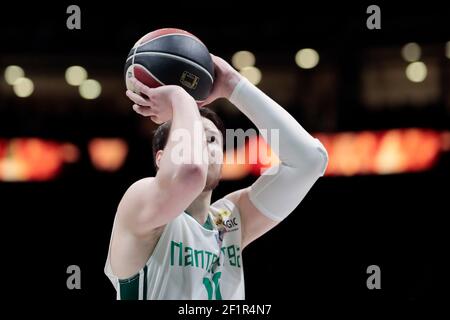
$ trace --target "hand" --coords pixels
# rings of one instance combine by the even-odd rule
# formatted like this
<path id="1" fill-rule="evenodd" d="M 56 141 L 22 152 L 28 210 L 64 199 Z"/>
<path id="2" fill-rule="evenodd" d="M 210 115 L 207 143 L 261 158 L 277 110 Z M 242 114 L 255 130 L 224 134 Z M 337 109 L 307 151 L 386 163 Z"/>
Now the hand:
<path id="1" fill-rule="evenodd" d="M 146 117 L 150 117 L 153 122 L 160 124 L 172 119 L 172 106 L 173 98 L 181 94 L 189 95 L 181 87 L 173 85 L 167 85 L 155 88 L 150 88 L 135 78 L 131 79 L 131 83 L 138 93 L 136 93 L 130 90 L 127 90 L 126 94 L 133 103 L 134 101 L 133 110 L 137 113 Z"/>
<path id="2" fill-rule="evenodd" d="M 237 71 L 224 60 L 221 58 L 211 54 L 211 56 L 215 66 L 215 76 L 214 85 L 210 94 L 207 99 L 197 105 L 200 107 L 202 107 L 220 98 L 226 98 L 228 99 L 231 95 L 236 85 L 238 84 L 242 77 Z"/>

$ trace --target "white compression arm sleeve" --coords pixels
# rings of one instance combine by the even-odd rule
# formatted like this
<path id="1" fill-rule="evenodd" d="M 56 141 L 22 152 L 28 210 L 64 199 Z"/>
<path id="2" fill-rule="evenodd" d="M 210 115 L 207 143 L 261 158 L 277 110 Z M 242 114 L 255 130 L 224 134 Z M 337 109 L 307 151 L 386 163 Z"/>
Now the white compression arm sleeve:
<path id="1" fill-rule="evenodd" d="M 287 217 L 299 204 L 316 181 L 324 174 L 328 161 L 328 156 L 325 149 L 318 139 L 314 138 L 284 109 L 246 79 L 242 79 L 235 88 L 229 100 L 255 124 L 267 142 L 270 143 L 267 136 L 273 128 L 279 130 L 279 145 L 278 156 L 281 162 L 278 166 L 270 168 L 263 173 L 251 187 L 249 195 L 250 200 L 258 210 L 272 220 L 280 221 Z M 260 129 L 268 129 L 263 131 Z"/>

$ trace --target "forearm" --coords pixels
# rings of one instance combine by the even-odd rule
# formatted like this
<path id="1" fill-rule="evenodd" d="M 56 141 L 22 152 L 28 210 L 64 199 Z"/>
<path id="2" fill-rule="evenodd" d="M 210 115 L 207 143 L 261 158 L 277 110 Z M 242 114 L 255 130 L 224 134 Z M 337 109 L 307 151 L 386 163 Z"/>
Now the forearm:
<path id="1" fill-rule="evenodd" d="M 310 166 L 312 170 L 318 170 L 322 174 L 325 168 L 327 159 L 325 151 L 319 141 L 311 136 L 286 110 L 260 90 L 245 79 L 242 79 L 235 88 L 229 100 L 254 123 L 259 130 L 266 129 L 261 132 L 267 142 L 273 144 L 267 136 L 270 136 L 271 130 L 278 130 L 279 137 L 277 154 L 282 163 L 291 167 L 296 167 L 301 163 L 306 163 Z"/>
<path id="2" fill-rule="evenodd" d="M 160 161 L 160 170 L 165 173 L 172 176 L 181 170 L 188 169 L 188 171 L 191 169 L 205 173 L 207 169 L 207 157 L 202 157 L 206 147 L 206 141 L 199 111 L 194 99 L 184 92 L 176 93 L 172 98 L 172 121 L 167 143 Z"/>
<path id="3" fill-rule="evenodd" d="M 256 125 L 273 149 L 275 143 L 279 143 L 277 153 L 281 161 L 280 165 L 268 169 L 251 187 L 248 192 L 248 197 L 253 204 L 262 214 L 275 221 L 280 221 L 287 217 L 299 204 L 316 181 L 325 171 L 328 160 L 327 152 L 321 143 L 310 135 L 291 115 L 278 104 L 246 80 L 241 80 L 235 88 L 229 100 Z M 266 135 L 272 136 L 270 130 L 278 130 L 278 141 L 270 141 Z"/>
<path id="4" fill-rule="evenodd" d="M 157 143 L 165 146 L 156 152 L 155 162 L 157 166 L 157 172 L 155 177 L 142 179 L 131 186 L 125 194 L 119 206 L 120 216 L 124 217 L 125 223 L 135 235 L 147 237 L 154 228 L 164 225 L 183 212 L 188 206 L 203 190 L 206 184 L 207 168 L 207 157 L 198 157 L 206 147 L 206 142 L 201 117 L 196 103 L 192 97 L 179 86 L 169 85 L 156 88 L 149 88 L 135 79 L 131 79 L 138 92 L 144 94 L 147 98 L 128 90 L 127 95 L 135 104 L 132 109 L 145 116 L 150 116 L 153 121 L 164 126 L 171 126 L 159 130 L 169 130 L 167 137 L 167 141 Z"/>

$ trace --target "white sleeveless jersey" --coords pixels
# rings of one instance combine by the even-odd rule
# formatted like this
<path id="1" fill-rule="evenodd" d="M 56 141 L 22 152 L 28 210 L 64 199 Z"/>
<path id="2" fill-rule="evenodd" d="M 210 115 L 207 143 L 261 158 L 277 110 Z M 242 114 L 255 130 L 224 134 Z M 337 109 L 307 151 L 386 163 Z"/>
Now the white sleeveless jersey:
<path id="1" fill-rule="evenodd" d="M 119 279 L 113 274 L 109 260 L 110 252 L 106 262 L 105 273 L 112 282 L 117 292 L 117 299 L 162 300 L 184 300 L 193 299 L 212 300 L 233 299 L 240 300 L 245 298 L 243 267 L 241 251 L 241 224 L 240 215 L 236 206 L 227 199 L 221 199 L 211 205 L 207 222 L 202 226 L 195 219 L 185 212 L 166 225 L 156 246 L 151 256 L 144 267 L 134 276 L 128 279 Z"/>

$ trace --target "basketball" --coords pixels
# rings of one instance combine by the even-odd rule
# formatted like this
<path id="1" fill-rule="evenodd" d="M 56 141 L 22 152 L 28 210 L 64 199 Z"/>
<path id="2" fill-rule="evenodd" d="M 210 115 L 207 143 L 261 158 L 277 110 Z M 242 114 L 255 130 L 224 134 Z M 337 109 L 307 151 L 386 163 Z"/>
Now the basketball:
<path id="1" fill-rule="evenodd" d="M 194 35 L 183 30 L 172 28 L 166 28 L 153 31 L 147 34 L 137 41 L 129 53 L 125 65 L 125 79 L 127 89 L 135 91 L 129 80 L 134 77 L 149 87 L 153 88 L 165 85 L 178 85 L 182 87 L 198 102 L 205 100 L 208 96 L 213 85 L 214 79 L 214 65 L 208 50 L 206 46 Z"/>

